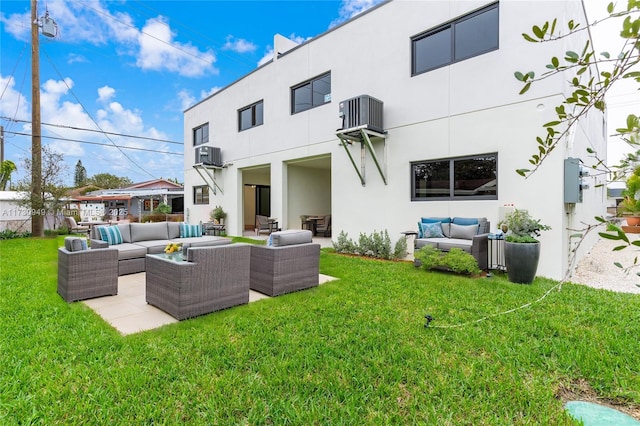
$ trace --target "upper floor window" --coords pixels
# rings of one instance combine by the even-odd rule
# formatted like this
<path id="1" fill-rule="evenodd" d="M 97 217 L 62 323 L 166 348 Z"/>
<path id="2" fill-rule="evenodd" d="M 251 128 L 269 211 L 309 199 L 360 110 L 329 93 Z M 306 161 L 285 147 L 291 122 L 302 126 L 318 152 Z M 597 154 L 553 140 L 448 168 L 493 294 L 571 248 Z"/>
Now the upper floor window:
<path id="1" fill-rule="evenodd" d="M 238 111 L 238 122 L 239 132 L 253 127 L 258 126 L 263 124 L 263 100 L 257 102 Z"/>
<path id="2" fill-rule="evenodd" d="M 411 164 L 412 188 L 411 201 L 429 200 L 458 199 L 497 199 L 497 153 L 492 154 L 417 162 Z"/>
<path id="3" fill-rule="evenodd" d="M 498 49 L 499 39 L 499 12 L 498 3 L 496 3 L 412 38 L 412 75 L 420 74 L 433 69 Z"/>
<path id="4" fill-rule="evenodd" d="M 209 142 L 209 124 L 207 123 L 193 129 L 193 145 L 195 146 L 203 144 Z"/>
<path id="5" fill-rule="evenodd" d="M 193 200 L 194 204 L 208 204 L 209 202 L 209 187 L 205 185 L 206 186 L 194 186 L 193 189 Z"/>
<path id="6" fill-rule="evenodd" d="M 293 87 L 291 90 L 291 113 L 294 114 L 331 102 L 331 73 L 329 72 L 322 75 Z"/>

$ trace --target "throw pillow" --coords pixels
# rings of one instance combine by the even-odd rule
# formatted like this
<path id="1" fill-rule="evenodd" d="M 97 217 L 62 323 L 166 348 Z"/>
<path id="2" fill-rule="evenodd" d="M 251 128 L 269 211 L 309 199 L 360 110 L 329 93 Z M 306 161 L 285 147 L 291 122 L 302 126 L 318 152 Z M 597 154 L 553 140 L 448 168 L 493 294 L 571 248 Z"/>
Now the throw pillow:
<path id="1" fill-rule="evenodd" d="M 472 240 L 477 233 L 479 225 L 478 224 L 472 225 L 460 225 L 452 223 L 451 226 L 451 238 L 461 239 Z"/>
<path id="2" fill-rule="evenodd" d="M 432 223 L 422 223 L 421 225 L 423 237 L 421 238 L 444 238 L 442 230 L 441 222 L 436 222 Z"/>
<path id="3" fill-rule="evenodd" d="M 180 224 L 180 237 L 182 238 L 193 237 L 201 237 L 202 235 L 201 229 L 199 224 L 190 225 L 183 222 L 181 223 Z"/>
<path id="4" fill-rule="evenodd" d="M 64 241 L 66 249 L 70 252 L 72 252 L 88 250 L 87 242 L 85 238 L 73 237 L 66 237 Z"/>
<path id="5" fill-rule="evenodd" d="M 101 240 L 106 241 L 111 245 L 123 244 L 123 239 L 120 230 L 117 226 L 103 226 L 98 228 L 100 235 Z"/>
<path id="6" fill-rule="evenodd" d="M 453 224 L 462 225 L 472 225 L 477 224 L 479 223 L 478 218 L 470 218 L 454 217 L 452 221 Z"/>

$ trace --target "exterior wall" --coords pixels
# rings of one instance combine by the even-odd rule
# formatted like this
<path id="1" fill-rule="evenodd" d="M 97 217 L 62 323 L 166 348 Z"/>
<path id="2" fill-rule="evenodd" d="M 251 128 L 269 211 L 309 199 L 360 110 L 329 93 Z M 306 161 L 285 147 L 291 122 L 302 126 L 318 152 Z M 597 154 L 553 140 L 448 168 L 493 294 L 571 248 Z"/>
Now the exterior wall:
<path id="1" fill-rule="evenodd" d="M 420 216 L 486 216 L 497 230 L 499 207 L 509 203 L 527 210 L 554 229 L 543 234 L 539 275 L 562 278 L 571 248 L 569 228 L 604 212 L 604 190 L 589 189 L 582 204 L 565 206 L 563 196 L 564 157 L 585 157 L 587 145 L 606 150 L 602 114 L 594 114 L 563 145 L 558 147 L 538 172 L 524 180 L 514 170 L 527 167 L 529 156 L 537 152 L 535 136 L 543 134 L 542 124 L 554 120 L 554 107 L 561 103 L 567 89 L 563 77 L 544 79 L 523 96 L 512 72 L 542 69 L 550 58 L 584 42 L 567 40 L 560 44 L 535 44 L 525 42 L 519 34 L 553 17 L 585 22 L 581 1 L 539 3 L 532 1 L 504 1 L 500 3 L 500 49 L 411 77 L 411 37 L 493 2 L 452 0 L 436 2 L 391 1 L 277 58 L 185 112 L 185 206 L 190 212 L 190 221 L 205 220 L 212 207 L 220 203 L 229 213 L 226 230 L 231 234 L 241 234 L 244 221 L 244 184 L 251 184 L 253 170 L 267 170 L 271 187 L 271 215 L 278 218 L 283 228 L 300 228 L 299 214 L 332 214 L 333 236 L 344 230 L 354 239 L 359 233 L 387 229 L 392 239 L 401 237 L 400 231 L 415 229 Z M 498 154 L 498 200 L 411 201 L 410 162 L 487 153 Z M 335 132 L 342 125 L 337 113 L 339 101 L 365 94 L 383 100 L 386 141 L 373 141 L 388 180 L 385 186 L 368 152 L 364 156 L 366 186 L 362 185 Z M 193 206 L 190 187 L 205 184 L 193 169 L 194 155 L 192 128 L 209 122 L 209 145 L 221 148 L 226 167 L 216 172 L 224 193 L 211 194 L 209 206 Z M 290 87 L 331 70 L 331 102 L 291 116 L 290 112 Z M 264 124 L 238 133 L 237 110 L 260 100 L 264 100 Z M 359 167 L 361 156 L 360 143 L 348 147 Z M 305 162 L 324 157 L 325 168 L 306 167 Z M 592 241 L 581 246 L 588 249 Z"/>

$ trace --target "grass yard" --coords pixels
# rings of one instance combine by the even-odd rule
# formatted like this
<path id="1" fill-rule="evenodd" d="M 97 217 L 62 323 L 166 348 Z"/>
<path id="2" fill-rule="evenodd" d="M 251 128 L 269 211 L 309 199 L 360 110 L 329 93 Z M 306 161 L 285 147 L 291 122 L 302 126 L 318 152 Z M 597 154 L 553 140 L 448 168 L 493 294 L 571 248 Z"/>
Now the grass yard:
<path id="1" fill-rule="evenodd" d="M 463 323 L 522 305 L 540 297 L 557 282 L 538 278 L 531 286 L 511 284 L 503 277 L 470 279 L 449 274 L 417 270 L 410 264 L 342 256 L 323 250 L 320 263 L 322 273 L 340 278 L 317 288 L 236 307 L 155 330 L 123 337 L 82 303 L 67 304 L 57 293 L 57 248 L 64 240 L 59 239 L 20 239 L 0 241 L 0 424 L 284 424 L 305 425 L 312 424 L 549 425 L 576 424 L 564 411 L 560 396 L 584 392 L 622 405 L 638 414 L 640 405 L 640 297 L 567 284 L 534 306 L 464 327 L 448 329 L 424 328 L 425 314 L 433 315 L 432 327 Z"/>

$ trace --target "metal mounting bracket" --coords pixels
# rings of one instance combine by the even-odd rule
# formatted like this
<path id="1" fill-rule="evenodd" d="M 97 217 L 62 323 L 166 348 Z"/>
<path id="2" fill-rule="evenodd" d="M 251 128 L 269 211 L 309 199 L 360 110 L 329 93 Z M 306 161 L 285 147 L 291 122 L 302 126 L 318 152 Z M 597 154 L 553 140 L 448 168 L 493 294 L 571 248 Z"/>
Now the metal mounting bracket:
<path id="1" fill-rule="evenodd" d="M 336 133 L 352 164 L 361 182 L 362 186 L 366 186 L 365 175 L 365 169 L 366 149 L 370 152 L 373 161 L 385 185 L 387 185 L 387 181 L 383 166 L 386 166 L 386 134 L 381 133 L 368 129 L 366 125 L 353 128 L 340 130 Z M 360 142 L 361 148 L 361 153 L 360 170 L 358 167 L 348 147 L 354 142 Z M 382 166 L 378 159 L 372 143 L 372 138 L 383 140 L 383 159 L 384 163 Z"/>
<path id="2" fill-rule="evenodd" d="M 207 165 L 201 163 L 193 164 L 193 167 L 212 191 L 215 196 L 216 192 L 216 188 L 223 194 L 222 188 L 217 184 L 216 177 L 216 170 L 222 170 L 222 167 Z"/>

